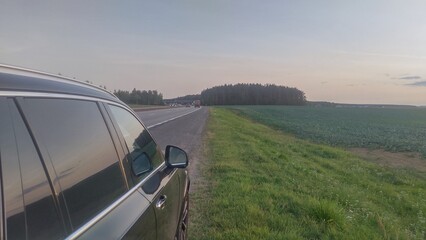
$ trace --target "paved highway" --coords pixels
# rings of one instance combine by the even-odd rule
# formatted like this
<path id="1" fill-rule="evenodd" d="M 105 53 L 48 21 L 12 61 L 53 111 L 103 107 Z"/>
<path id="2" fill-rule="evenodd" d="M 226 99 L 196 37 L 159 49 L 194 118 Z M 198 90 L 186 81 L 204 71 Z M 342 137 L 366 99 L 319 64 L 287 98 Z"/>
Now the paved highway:
<path id="1" fill-rule="evenodd" d="M 180 108 L 171 108 L 167 109 L 153 110 L 137 112 L 138 115 L 148 129 L 152 128 L 159 125 L 163 124 L 167 122 L 172 121 L 177 118 L 190 114 L 201 109 L 201 108 L 186 107 L 182 107 Z"/>
<path id="2" fill-rule="evenodd" d="M 183 149 L 188 153 L 190 164 L 188 168 L 192 183 L 195 183 L 199 176 L 198 165 L 203 159 L 203 135 L 209 112 L 207 107 L 195 108 L 184 108 L 177 108 L 158 110 L 137 112 L 137 113 L 163 151 L 167 145 L 174 145 Z"/>

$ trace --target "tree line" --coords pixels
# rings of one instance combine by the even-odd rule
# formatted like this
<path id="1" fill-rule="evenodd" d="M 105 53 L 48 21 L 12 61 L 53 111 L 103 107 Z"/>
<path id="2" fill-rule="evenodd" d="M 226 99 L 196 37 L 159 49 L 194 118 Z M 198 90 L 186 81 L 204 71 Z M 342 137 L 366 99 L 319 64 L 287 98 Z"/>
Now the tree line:
<path id="1" fill-rule="evenodd" d="M 116 96 L 122 101 L 127 104 L 149 105 L 163 105 L 163 97 L 162 93 L 159 93 L 155 90 L 151 91 L 153 90 L 145 91 L 147 90 L 140 91 L 142 90 L 137 90 L 134 88 L 131 92 L 123 90 L 114 90 L 114 95 Z"/>
<path id="2" fill-rule="evenodd" d="M 296 88 L 292 88 L 283 86 L 279 86 L 271 84 L 264 85 L 260 84 L 238 84 L 234 85 L 228 85 L 218 86 L 204 90 L 201 94 L 201 100 L 203 105 L 304 105 L 306 102 L 306 98 L 304 93 Z"/>
<path id="3" fill-rule="evenodd" d="M 195 94 L 191 95 L 187 95 L 180 97 L 175 98 L 174 100 L 189 100 L 193 101 L 196 100 L 200 100 L 200 96 L 201 98 L 200 94 Z"/>

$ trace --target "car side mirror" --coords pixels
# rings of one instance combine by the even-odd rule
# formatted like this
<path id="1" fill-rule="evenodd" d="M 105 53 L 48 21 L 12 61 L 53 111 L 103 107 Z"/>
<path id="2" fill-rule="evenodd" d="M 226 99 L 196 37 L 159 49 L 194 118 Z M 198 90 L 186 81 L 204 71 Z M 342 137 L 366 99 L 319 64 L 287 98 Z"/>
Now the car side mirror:
<path id="1" fill-rule="evenodd" d="M 188 157 L 185 151 L 175 146 L 168 145 L 167 147 L 166 145 L 165 158 L 167 167 L 176 168 L 186 168 L 188 165 Z"/>

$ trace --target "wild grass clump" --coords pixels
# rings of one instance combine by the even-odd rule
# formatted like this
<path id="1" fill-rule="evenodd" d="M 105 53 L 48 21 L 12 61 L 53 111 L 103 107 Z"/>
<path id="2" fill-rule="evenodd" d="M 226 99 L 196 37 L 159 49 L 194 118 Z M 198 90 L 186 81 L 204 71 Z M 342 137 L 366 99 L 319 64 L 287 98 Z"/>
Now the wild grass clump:
<path id="1" fill-rule="evenodd" d="M 323 225 L 328 228 L 343 229 L 345 224 L 345 219 L 343 209 L 333 202 L 324 200 L 316 201 L 310 204 L 308 211 L 308 215 L 318 222 L 318 223 Z"/>

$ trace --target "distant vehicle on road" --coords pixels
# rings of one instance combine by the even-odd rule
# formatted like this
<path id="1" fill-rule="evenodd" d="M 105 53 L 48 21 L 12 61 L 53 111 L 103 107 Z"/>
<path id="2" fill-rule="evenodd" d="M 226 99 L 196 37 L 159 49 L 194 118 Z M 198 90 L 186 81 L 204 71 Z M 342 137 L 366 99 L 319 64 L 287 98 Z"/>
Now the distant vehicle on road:
<path id="1" fill-rule="evenodd" d="M 166 147 L 164 156 L 147 129 L 132 110 L 112 94 L 103 89 L 81 82 L 55 75 L 0 65 L 0 205 L 0 239 L 11 239 L 152 239 L 175 239 L 182 240 L 187 239 L 189 188 L 190 183 L 186 169 L 188 162 L 187 154 L 181 149 L 170 145 Z"/>
<path id="2" fill-rule="evenodd" d="M 193 103 L 194 107 L 199 108 L 201 105 L 201 101 L 199 100 L 195 100 Z"/>

